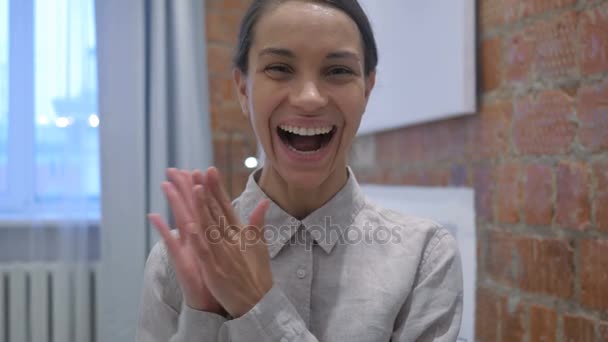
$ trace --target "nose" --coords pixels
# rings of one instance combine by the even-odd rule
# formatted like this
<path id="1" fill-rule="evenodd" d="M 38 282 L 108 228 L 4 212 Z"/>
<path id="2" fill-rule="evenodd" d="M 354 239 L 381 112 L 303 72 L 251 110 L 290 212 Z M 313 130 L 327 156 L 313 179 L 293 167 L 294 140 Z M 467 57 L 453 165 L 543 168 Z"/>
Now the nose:
<path id="1" fill-rule="evenodd" d="M 304 113 L 314 113 L 325 106 L 327 103 L 327 98 L 321 91 L 315 80 L 307 80 L 296 84 L 291 94 L 290 99 L 291 105 L 299 109 Z"/>

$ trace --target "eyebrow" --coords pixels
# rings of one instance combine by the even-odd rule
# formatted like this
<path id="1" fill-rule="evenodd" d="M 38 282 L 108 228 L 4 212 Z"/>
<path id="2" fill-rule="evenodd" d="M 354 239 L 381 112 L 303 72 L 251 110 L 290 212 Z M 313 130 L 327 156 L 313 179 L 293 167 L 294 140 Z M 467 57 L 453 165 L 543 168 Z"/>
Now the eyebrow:
<path id="1" fill-rule="evenodd" d="M 277 55 L 290 58 L 295 58 L 295 54 L 291 50 L 280 48 L 264 48 L 259 52 L 258 56 L 269 55 Z M 354 53 L 349 51 L 343 50 L 332 52 L 325 57 L 328 59 L 352 59 L 358 61 L 361 59 Z"/>

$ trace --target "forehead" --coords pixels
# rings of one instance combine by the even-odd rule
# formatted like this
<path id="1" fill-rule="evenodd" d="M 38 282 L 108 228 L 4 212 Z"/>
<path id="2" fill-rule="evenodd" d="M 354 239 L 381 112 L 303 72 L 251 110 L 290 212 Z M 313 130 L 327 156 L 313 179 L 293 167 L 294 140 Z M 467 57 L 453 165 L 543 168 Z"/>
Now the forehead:
<path id="1" fill-rule="evenodd" d="M 357 25 L 348 15 L 340 10 L 330 6 L 314 2 L 298 1 L 288 1 L 268 10 L 262 15 L 256 26 L 252 49 L 262 49 L 270 47 L 279 47 L 297 50 L 301 48 L 306 51 L 348 50 L 361 54 L 362 50 L 361 37 Z"/>

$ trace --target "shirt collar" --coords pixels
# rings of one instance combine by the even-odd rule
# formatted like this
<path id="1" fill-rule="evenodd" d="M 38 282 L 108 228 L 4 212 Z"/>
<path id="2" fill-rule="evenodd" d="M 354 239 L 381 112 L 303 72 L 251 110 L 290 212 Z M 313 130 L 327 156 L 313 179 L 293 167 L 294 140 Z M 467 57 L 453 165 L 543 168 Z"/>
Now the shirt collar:
<path id="1" fill-rule="evenodd" d="M 322 206 L 314 211 L 302 220 L 295 219 L 272 201 L 265 217 L 265 235 L 271 259 L 275 257 L 302 225 L 322 249 L 329 254 L 340 237 L 350 226 L 356 216 L 365 205 L 365 198 L 357 181 L 351 169 L 347 166 L 348 176 L 346 184 L 327 202 Z M 256 178 L 262 169 L 258 169 L 250 174 L 245 190 L 235 201 L 237 211 L 243 224 L 248 223 L 249 217 L 255 207 L 264 199 L 268 198 L 256 182 Z"/>

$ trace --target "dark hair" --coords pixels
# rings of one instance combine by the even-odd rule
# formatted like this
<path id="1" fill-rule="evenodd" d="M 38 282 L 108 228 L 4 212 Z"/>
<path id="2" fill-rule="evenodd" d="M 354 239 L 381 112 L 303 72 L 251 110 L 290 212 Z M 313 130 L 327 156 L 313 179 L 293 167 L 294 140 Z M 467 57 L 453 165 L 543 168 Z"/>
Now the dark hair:
<path id="1" fill-rule="evenodd" d="M 349 16 L 356 24 L 360 32 L 363 44 L 364 58 L 364 72 L 367 77 L 371 71 L 375 71 L 378 61 L 378 57 L 376 44 L 371 26 L 367 16 L 361 7 L 357 0 L 308 0 L 330 6 L 340 10 Z M 254 30 L 258 20 L 270 6 L 272 4 L 279 4 L 290 0 L 253 0 L 250 6 L 246 12 L 241 22 L 236 53 L 233 60 L 233 65 L 245 73 L 248 71 L 248 55 L 253 39 Z"/>

